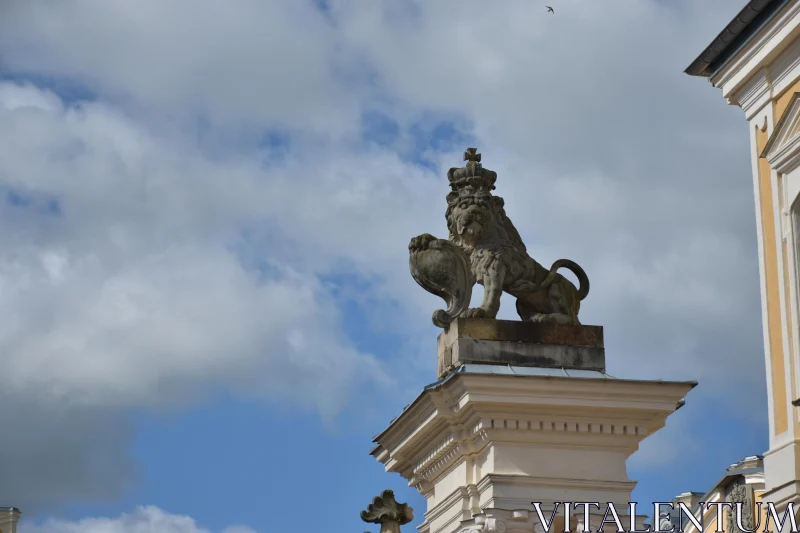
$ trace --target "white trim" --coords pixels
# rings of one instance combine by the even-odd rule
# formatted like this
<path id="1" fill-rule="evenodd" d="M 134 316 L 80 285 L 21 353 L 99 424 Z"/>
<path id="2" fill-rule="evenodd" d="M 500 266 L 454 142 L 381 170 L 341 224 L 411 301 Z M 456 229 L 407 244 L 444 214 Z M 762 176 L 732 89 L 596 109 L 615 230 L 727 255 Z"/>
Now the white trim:
<path id="1" fill-rule="evenodd" d="M 761 111 L 760 115 L 750 121 L 751 156 L 751 161 L 754 191 L 759 272 L 759 281 L 761 301 L 762 328 L 766 374 L 769 421 L 770 448 L 776 443 L 772 378 L 770 353 L 765 264 L 765 258 L 761 204 L 759 169 L 759 159 L 758 132 L 766 122 L 768 132 L 772 131 L 772 104 Z"/>
<path id="2" fill-rule="evenodd" d="M 792 319 L 791 323 L 794 342 L 793 347 L 792 359 L 795 371 L 800 370 L 800 352 L 798 345 L 800 340 L 800 300 L 798 293 L 798 285 L 800 281 L 800 269 L 798 269 L 798 261 L 800 257 L 797 252 L 797 248 L 800 243 L 798 231 L 800 223 L 800 191 L 795 187 L 793 182 L 800 181 L 800 176 L 794 176 L 787 179 L 785 186 L 787 201 L 788 226 L 787 237 L 789 243 L 787 247 L 789 256 L 788 260 L 791 274 L 789 279 L 790 287 L 790 302 L 792 314 Z M 800 376 L 795 375 L 795 385 L 790 402 L 800 397 Z M 794 421 L 800 425 L 800 409 L 790 404 L 790 408 L 794 413 Z M 791 182 L 793 187 L 789 188 Z"/>
<path id="3" fill-rule="evenodd" d="M 768 104 L 772 98 L 773 94 L 773 87 L 770 81 L 768 69 L 762 68 L 759 72 L 752 77 L 740 90 L 736 95 L 730 98 L 733 103 L 737 103 L 745 113 L 746 119 L 750 120 Z"/>
<path id="4" fill-rule="evenodd" d="M 797 482 L 794 473 L 797 467 L 797 455 L 800 450 L 800 442 L 796 439 L 789 439 L 786 443 L 764 454 L 763 464 L 766 484 L 764 497 L 764 501 L 774 501 L 777 505 L 779 501 L 788 499 L 797 500 L 797 494 L 795 487 Z"/>
<path id="5" fill-rule="evenodd" d="M 773 154 L 770 154 L 767 158 L 774 172 L 785 174 L 789 173 L 800 165 L 800 135 L 797 135 L 783 146 L 779 147 L 779 150 Z M 799 114 L 796 118 L 800 118 Z"/>
<path id="6" fill-rule="evenodd" d="M 712 78 L 713 85 L 722 88 L 724 98 L 731 98 L 753 74 L 757 70 L 770 62 L 788 46 L 800 32 L 800 2 L 793 2 L 785 6 L 779 14 L 753 37 L 747 47 L 739 51 L 728 63 L 725 68 Z"/>
<path id="7" fill-rule="evenodd" d="M 787 174 L 800 165 L 800 98 L 792 97 L 791 104 L 778 119 L 780 125 L 780 129 L 772 131 L 769 152 L 765 155 L 773 171 L 782 174 Z"/>
<path id="8" fill-rule="evenodd" d="M 773 193 L 771 198 L 775 236 L 777 277 L 780 318 L 781 343 L 783 350 L 783 378 L 785 382 L 787 418 L 790 423 L 788 429 L 794 435 L 797 424 L 794 406 L 790 404 L 797 396 L 797 384 L 792 379 L 795 360 L 791 339 L 795 339 L 793 322 L 795 313 L 789 314 L 793 302 L 791 294 L 787 295 L 785 288 L 793 286 L 793 264 L 790 260 L 793 256 L 788 242 L 792 234 L 787 222 L 789 200 L 787 196 L 790 192 L 787 177 L 793 175 L 792 171 L 800 166 L 800 99 L 793 97 L 790 105 L 779 119 L 779 129 L 773 131 L 770 136 L 769 149 L 766 158 L 770 165 L 770 179 Z M 784 244 L 788 250 L 784 254 Z M 787 319 L 792 315 L 792 323 Z"/>
<path id="9" fill-rule="evenodd" d="M 770 176 L 772 187 L 772 207 L 774 215 L 774 224 L 777 267 L 777 275 L 779 303 L 779 312 L 783 365 L 783 373 L 785 397 L 785 404 L 787 419 L 787 432 L 794 437 L 795 420 L 791 415 L 793 408 L 791 404 L 793 387 L 792 380 L 792 359 L 790 351 L 789 334 L 786 317 L 787 307 L 785 288 L 785 280 L 783 246 L 784 226 L 782 212 L 783 199 L 781 195 L 782 189 L 781 177 L 775 170 L 771 168 Z"/>
<path id="10" fill-rule="evenodd" d="M 772 82 L 774 94 L 779 95 L 791 86 L 800 76 L 800 39 L 796 39 L 776 58 L 771 67 L 773 78 Z"/>

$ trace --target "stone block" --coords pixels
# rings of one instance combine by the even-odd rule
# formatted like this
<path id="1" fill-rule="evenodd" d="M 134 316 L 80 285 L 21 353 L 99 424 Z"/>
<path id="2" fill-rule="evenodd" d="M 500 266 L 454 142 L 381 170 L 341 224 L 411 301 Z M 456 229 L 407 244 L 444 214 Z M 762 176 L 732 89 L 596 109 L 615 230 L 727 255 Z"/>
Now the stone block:
<path id="1" fill-rule="evenodd" d="M 571 326 L 548 323 L 540 323 L 486 319 L 459 318 L 438 336 L 438 377 L 443 377 L 455 368 L 463 364 L 486 364 L 591 370 L 605 372 L 605 356 L 603 340 L 603 328 L 599 326 Z"/>

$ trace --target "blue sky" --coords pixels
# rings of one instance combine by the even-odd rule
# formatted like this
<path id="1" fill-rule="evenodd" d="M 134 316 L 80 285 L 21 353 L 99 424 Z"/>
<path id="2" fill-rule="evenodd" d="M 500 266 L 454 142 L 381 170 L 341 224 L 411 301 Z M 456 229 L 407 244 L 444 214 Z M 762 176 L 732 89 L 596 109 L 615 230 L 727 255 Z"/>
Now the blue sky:
<path id="1" fill-rule="evenodd" d="M 558 6 L 556 17 L 530 1 L 388 2 L 371 0 L 188 2 L 71 0 L 60 2 L 12 2 L 0 20 L 0 223 L 0 314 L 0 364 L 5 370 L 0 419 L 11 435 L 0 444 L 0 504 L 22 507 L 21 533 L 246 533 L 297 530 L 364 531 L 357 513 L 385 487 L 423 514 L 423 498 L 370 457 L 371 439 L 435 377 L 435 329 L 429 318 L 438 301 L 415 285 L 407 270 L 407 240 L 424 231 L 445 237 L 446 169 L 460 164 L 463 148 L 478 145 L 487 167 L 499 172 L 497 190 L 533 256 L 542 263 L 569 256 L 585 267 L 594 287 L 582 310 L 583 322 L 605 326 L 609 374 L 627 378 L 699 380 L 700 385 L 662 431 L 647 440 L 629 463 L 637 501 L 666 500 L 683 491 L 705 491 L 733 461 L 767 450 L 766 407 L 752 191 L 745 118 L 706 83 L 681 72 L 739 9 L 725 2 L 625 0 Z M 516 318 L 507 301 L 500 317 Z"/>

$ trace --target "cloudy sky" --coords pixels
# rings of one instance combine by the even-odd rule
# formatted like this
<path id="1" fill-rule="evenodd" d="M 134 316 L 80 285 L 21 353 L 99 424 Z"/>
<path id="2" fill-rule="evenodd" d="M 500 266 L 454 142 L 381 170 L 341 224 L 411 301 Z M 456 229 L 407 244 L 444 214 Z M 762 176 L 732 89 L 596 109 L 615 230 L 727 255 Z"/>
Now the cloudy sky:
<path id="1" fill-rule="evenodd" d="M 278 533 L 297 530 L 364 531 L 357 514 L 381 489 L 392 488 L 422 514 L 423 499 L 368 455 L 372 439 L 435 375 L 435 329 L 429 316 L 441 301 L 418 288 L 407 271 L 407 243 L 420 232 L 445 236 L 446 168 L 460 165 L 464 147 L 479 146 L 485 166 L 499 172 L 497 191 L 533 256 L 545 265 L 562 256 L 579 261 L 593 282 L 581 319 L 605 327 L 609 373 L 619 377 L 699 380 L 684 407 L 630 459 L 630 476 L 640 482 L 633 496 L 647 502 L 709 487 L 730 463 L 767 448 L 754 211 L 745 120 L 705 81 L 681 72 L 742 7 L 727 0 L 551 0 L 555 15 L 533 0 L 0 0 L 0 300 L 0 504 L 23 508 L 22 533 Z M 512 301 L 504 300 L 503 318 L 514 318 Z"/>

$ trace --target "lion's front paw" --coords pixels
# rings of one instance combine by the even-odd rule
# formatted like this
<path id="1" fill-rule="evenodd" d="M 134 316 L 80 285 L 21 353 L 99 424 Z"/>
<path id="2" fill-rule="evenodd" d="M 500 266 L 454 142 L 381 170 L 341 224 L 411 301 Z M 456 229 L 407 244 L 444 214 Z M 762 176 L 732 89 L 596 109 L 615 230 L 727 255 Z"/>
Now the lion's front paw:
<path id="1" fill-rule="evenodd" d="M 411 239 L 409 246 L 409 251 L 418 251 L 427 249 L 433 241 L 438 240 L 435 236 L 428 234 L 423 234 L 418 236 Z"/>
<path id="2" fill-rule="evenodd" d="M 487 314 L 485 310 L 479 307 L 480 308 L 472 308 L 468 309 L 461 315 L 465 318 L 486 318 Z"/>

